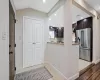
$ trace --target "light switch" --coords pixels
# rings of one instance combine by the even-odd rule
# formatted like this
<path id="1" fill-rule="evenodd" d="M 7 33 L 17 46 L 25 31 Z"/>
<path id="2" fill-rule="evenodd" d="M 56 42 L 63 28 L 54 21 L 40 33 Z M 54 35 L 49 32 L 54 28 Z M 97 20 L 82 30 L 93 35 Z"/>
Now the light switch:
<path id="1" fill-rule="evenodd" d="M 6 37 L 6 32 L 2 32 L 2 40 L 6 40 L 6 39 L 7 35 Z"/>
<path id="2" fill-rule="evenodd" d="M 20 42 L 22 40 L 20 35 L 19 38 Z"/>

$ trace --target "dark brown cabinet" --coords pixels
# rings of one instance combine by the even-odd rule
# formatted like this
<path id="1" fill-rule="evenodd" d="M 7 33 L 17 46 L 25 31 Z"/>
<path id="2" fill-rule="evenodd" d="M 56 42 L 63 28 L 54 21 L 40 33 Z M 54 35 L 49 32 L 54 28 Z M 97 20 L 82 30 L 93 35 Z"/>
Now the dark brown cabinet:
<path id="1" fill-rule="evenodd" d="M 74 23 L 73 25 L 72 23 L 72 27 L 74 34 L 76 32 L 77 24 L 78 23 Z"/>
<path id="2" fill-rule="evenodd" d="M 93 18 L 92 17 L 88 17 L 88 18 L 81 20 L 77 22 L 76 30 L 88 28 L 92 28 L 93 23 L 92 25 L 93 22 Z"/>
<path id="3" fill-rule="evenodd" d="M 91 35 L 93 35 L 93 17 L 89 17 L 82 20 L 76 22 L 78 23 L 76 23 L 72 24 L 72 28 L 74 33 L 76 34 L 76 30 L 84 29 L 87 28 L 91 28 Z"/>

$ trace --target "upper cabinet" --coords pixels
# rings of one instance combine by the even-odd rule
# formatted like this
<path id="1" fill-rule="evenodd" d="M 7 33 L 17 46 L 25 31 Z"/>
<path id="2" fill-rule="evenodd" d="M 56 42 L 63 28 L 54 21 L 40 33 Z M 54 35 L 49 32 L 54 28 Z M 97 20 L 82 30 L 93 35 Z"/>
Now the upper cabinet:
<path id="1" fill-rule="evenodd" d="M 88 18 L 83 20 L 83 28 L 92 28 L 92 22 L 93 24 L 92 17 L 90 17 Z"/>
<path id="2" fill-rule="evenodd" d="M 81 20 L 77 22 L 76 30 L 87 28 L 92 28 L 93 24 L 93 18 L 92 17 L 88 17 L 88 18 Z"/>
<path id="3" fill-rule="evenodd" d="M 72 29 L 74 33 L 76 32 L 77 24 L 78 23 L 74 23 L 73 25 L 72 23 Z"/>

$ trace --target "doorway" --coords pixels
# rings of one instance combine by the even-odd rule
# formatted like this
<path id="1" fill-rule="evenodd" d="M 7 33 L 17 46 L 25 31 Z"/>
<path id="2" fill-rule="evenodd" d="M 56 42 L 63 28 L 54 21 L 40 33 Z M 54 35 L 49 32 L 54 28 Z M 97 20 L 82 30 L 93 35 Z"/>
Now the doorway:
<path id="1" fill-rule="evenodd" d="M 12 6 L 10 0 L 9 3 L 9 80 L 14 80 L 15 72 L 15 14 Z"/>
<path id="2" fill-rule="evenodd" d="M 23 20 L 23 68 L 29 67 L 43 63 L 44 56 L 43 53 L 43 37 L 44 39 L 43 32 L 43 21 L 38 19 L 34 19 L 29 17 L 25 17 L 24 15 Z"/>
<path id="3" fill-rule="evenodd" d="M 73 35 L 73 40 L 72 38 L 73 42 L 80 44 L 79 45 L 79 71 L 83 70 L 83 69 L 92 64 L 93 58 L 93 17 L 89 14 L 83 10 L 79 7 L 74 4 L 72 6 L 72 11 L 73 15 L 72 13 L 72 18 L 73 22 L 72 25 L 73 33 L 72 31 Z"/>

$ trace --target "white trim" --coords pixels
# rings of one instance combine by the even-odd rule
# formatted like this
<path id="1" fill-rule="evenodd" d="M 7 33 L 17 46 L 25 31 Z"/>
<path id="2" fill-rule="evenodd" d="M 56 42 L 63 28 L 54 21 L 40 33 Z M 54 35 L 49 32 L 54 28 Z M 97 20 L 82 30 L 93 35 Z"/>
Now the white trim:
<path id="1" fill-rule="evenodd" d="M 23 31 L 23 41 L 22 39 L 23 43 L 22 46 L 23 44 L 23 56 L 24 54 L 24 19 L 27 18 L 34 20 L 37 20 L 43 22 L 43 27 L 42 25 L 43 29 L 42 28 L 43 32 L 42 30 L 43 34 L 43 39 L 42 37 L 43 42 L 42 40 L 43 45 L 42 43 L 43 47 L 42 45 L 43 49 L 42 51 L 43 53 L 44 54 L 44 20 L 42 19 L 34 18 L 27 16 L 23 16 L 23 29 L 22 27 Z M 23 68 L 27 68 L 25 67 L 24 66 L 24 62 L 23 64 Z M 44 59 L 43 59 L 43 61 L 41 64 L 45 62 L 44 61 Z M 23 58 L 23 63 L 24 61 L 24 56 Z M 43 57 L 44 58 L 44 55 L 43 54 Z M 34 65 L 33 64 L 33 66 L 34 66 Z"/>
<path id="2" fill-rule="evenodd" d="M 14 12 L 15 12 L 15 16 L 16 14 L 16 9 L 14 3 L 14 1 L 12 0 L 9 1 L 11 2 Z"/>
<path id="3" fill-rule="evenodd" d="M 59 0 L 51 10 L 47 13 L 48 15 L 49 16 L 50 16 L 59 9 L 59 8 L 65 4 L 66 0 Z"/>
<path id="4" fill-rule="evenodd" d="M 57 74 L 55 75 L 61 76 L 64 80 L 68 80 L 69 79 L 62 74 L 64 73 L 62 73 L 55 67 L 51 64 L 49 62 L 45 61 L 45 64 L 49 64 L 51 66 L 49 66 L 54 72 L 55 70 Z M 47 68 L 46 65 L 45 67 Z"/>
<path id="5" fill-rule="evenodd" d="M 24 62 L 23 64 L 24 60 L 24 56 L 23 58 L 24 54 L 24 17 L 23 18 L 23 24 L 22 22 L 23 26 L 22 24 L 23 28 L 22 26 L 23 36 L 23 41 L 22 39 L 23 43 L 22 41 L 23 48 L 22 52 L 23 50 L 22 54 L 23 53 L 22 57 L 23 59 L 22 63 L 23 65 L 23 69 L 24 67 Z"/>
<path id="6" fill-rule="evenodd" d="M 95 13 L 94 15 L 92 11 L 90 11 L 90 7 L 93 11 L 94 9 L 92 7 L 82 0 L 81 1 L 79 0 L 72 0 L 72 4 L 79 8 L 80 9 L 93 17 L 95 17 Z M 96 11 L 95 10 L 95 12 L 96 12 Z"/>
<path id="7" fill-rule="evenodd" d="M 23 18 L 27 18 L 35 20 L 43 21 L 44 23 L 44 20 L 42 19 L 35 18 L 27 16 L 23 16 Z"/>
<path id="8" fill-rule="evenodd" d="M 45 61 L 45 64 L 47 64 L 51 65 L 49 67 L 51 67 L 52 70 L 56 71 L 57 74 L 55 74 L 62 77 L 60 78 L 64 78 L 61 80 L 74 80 L 78 78 L 79 77 L 79 73 L 77 73 L 71 77 L 69 78 L 68 79 L 65 75 L 64 77 L 64 74 L 61 72 L 55 67 L 51 64 L 49 62 Z M 46 67 L 46 65 L 45 66 L 47 69 L 48 67 Z M 51 72 L 51 74 L 52 74 L 52 73 Z"/>
<path id="9" fill-rule="evenodd" d="M 76 74 L 71 77 L 67 79 L 69 80 L 74 80 L 78 78 L 79 77 L 79 73 Z"/>
<path id="10" fill-rule="evenodd" d="M 97 60 L 92 62 L 94 62 L 96 64 L 100 62 L 100 59 Z"/>

